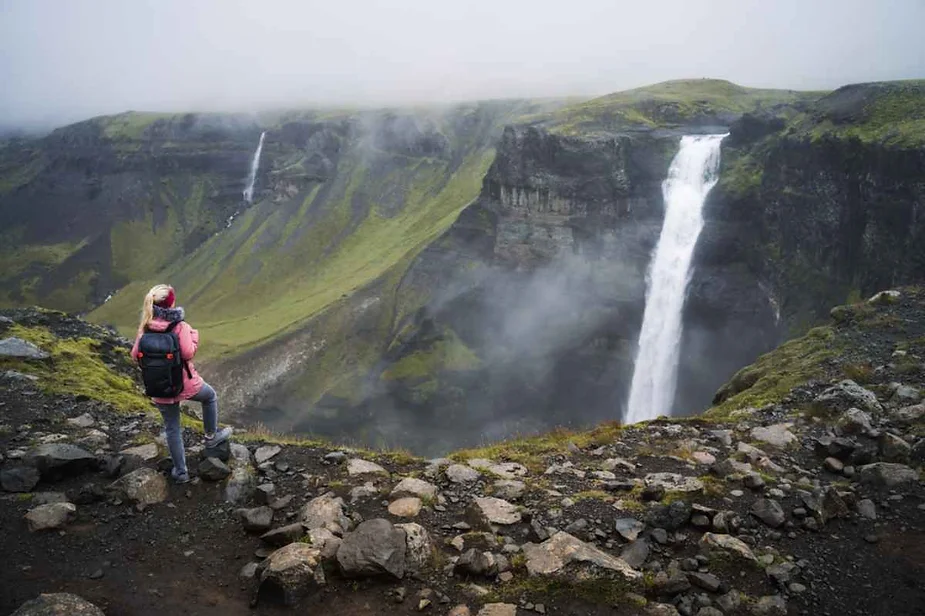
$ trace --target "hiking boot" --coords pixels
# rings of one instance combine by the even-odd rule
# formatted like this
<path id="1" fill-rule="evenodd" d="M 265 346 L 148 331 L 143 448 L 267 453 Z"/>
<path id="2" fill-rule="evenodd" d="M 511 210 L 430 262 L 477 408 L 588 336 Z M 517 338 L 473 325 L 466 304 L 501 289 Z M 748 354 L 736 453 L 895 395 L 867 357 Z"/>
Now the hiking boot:
<path id="1" fill-rule="evenodd" d="M 190 477 L 188 472 L 182 473 L 183 474 L 178 473 L 176 468 L 171 468 L 171 476 L 175 483 L 180 484 L 185 484 L 190 481 Z"/>
<path id="2" fill-rule="evenodd" d="M 230 427 L 225 427 L 218 431 L 210 437 L 205 437 L 205 448 L 213 448 L 228 440 L 234 430 Z"/>

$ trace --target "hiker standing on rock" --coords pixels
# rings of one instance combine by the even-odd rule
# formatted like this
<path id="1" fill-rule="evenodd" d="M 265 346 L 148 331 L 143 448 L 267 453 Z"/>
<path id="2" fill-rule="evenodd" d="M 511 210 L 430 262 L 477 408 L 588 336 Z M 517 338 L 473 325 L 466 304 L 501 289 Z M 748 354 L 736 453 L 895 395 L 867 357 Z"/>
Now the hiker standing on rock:
<path id="1" fill-rule="evenodd" d="M 180 400 L 193 400 L 201 403 L 206 447 L 212 448 L 227 440 L 233 431 L 229 426 L 218 431 L 218 409 L 216 392 L 197 373 L 192 362 L 199 344 L 199 333 L 184 321 L 183 307 L 175 307 L 176 299 L 174 288 L 161 284 L 153 287 L 145 296 L 140 324 L 131 355 L 141 366 L 146 392 L 158 407 L 164 419 L 167 445 L 174 465 L 171 474 L 176 483 L 189 482 L 180 418 Z"/>

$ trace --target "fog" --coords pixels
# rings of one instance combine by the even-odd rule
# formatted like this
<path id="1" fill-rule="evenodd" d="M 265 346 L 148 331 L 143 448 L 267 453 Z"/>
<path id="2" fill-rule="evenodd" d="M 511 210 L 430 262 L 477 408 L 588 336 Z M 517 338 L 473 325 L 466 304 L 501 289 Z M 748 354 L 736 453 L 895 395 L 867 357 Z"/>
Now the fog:
<path id="1" fill-rule="evenodd" d="M 918 31 L 925 20 L 925 3 L 915 0 L 876 3 L 865 0 L 730 0 L 625 2 L 613 0 L 474 0 L 450 3 L 428 0 L 254 1 L 228 0 L 83 0 L 75 3 L 50 0 L 0 0 L 0 126 L 39 128 L 130 109 L 157 111 L 257 110 L 271 107 L 338 104 L 371 105 L 504 97 L 547 97 L 600 94 L 673 78 L 717 76 L 746 85 L 805 89 L 828 88 L 850 82 L 925 76 L 925 39 Z"/>

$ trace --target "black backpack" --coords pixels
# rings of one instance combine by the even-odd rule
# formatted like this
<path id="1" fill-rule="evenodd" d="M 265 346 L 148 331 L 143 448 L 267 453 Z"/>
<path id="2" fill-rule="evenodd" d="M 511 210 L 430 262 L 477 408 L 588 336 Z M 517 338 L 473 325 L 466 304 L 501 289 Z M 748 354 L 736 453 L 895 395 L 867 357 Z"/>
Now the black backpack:
<path id="1" fill-rule="evenodd" d="M 183 375 L 184 369 L 192 379 L 187 363 L 182 359 L 178 336 L 173 330 L 182 321 L 172 321 L 165 331 L 153 331 L 146 329 L 139 341 L 138 349 L 139 361 L 142 371 L 146 395 L 159 398 L 172 398 L 178 396 L 183 390 Z"/>

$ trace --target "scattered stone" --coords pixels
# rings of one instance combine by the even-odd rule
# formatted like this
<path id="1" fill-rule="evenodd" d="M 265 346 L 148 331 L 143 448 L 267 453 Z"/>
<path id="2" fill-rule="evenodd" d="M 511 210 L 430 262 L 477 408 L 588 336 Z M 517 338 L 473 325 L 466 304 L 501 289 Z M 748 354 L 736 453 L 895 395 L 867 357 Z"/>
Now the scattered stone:
<path id="1" fill-rule="evenodd" d="M 226 479 L 232 472 L 226 464 L 217 458 L 205 458 L 200 463 L 198 469 L 199 477 L 207 481 L 220 481 Z"/>
<path id="2" fill-rule="evenodd" d="M 373 576 L 387 574 L 399 580 L 404 576 L 407 547 L 405 531 L 394 527 L 385 519 L 373 519 L 361 523 L 354 532 L 346 534 L 336 557 L 341 570 L 346 577 Z"/>
<path id="3" fill-rule="evenodd" d="M 848 435 L 869 435 L 873 430 L 871 423 L 871 418 L 869 414 L 857 408 L 850 408 L 839 418 L 835 425 L 835 431 L 839 436 Z"/>
<path id="4" fill-rule="evenodd" d="M 388 471 L 378 464 L 358 458 L 352 458 L 347 461 L 347 471 L 349 476 L 355 476 L 372 474 L 383 475 L 388 475 Z"/>
<path id="5" fill-rule="evenodd" d="M 754 463 L 763 458 L 768 457 L 768 454 L 762 450 L 750 444 L 740 441 L 737 445 L 737 452 L 745 455 L 750 462 Z"/>
<path id="6" fill-rule="evenodd" d="M 93 427 L 96 423 L 94 417 L 88 413 L 85 413 L 77 417 L 73 418 L 66 419 L 67 423 L 73 426 L 84 429 Z"/>
<path id="7" fill-rule="evenodd" d="M 74 445 L 62 443 L 40 445 L 27 453 L 25 457 L 26 463 L 37 468 L 44 479 L 53 480 L 63 477 L 78 475 L 97 466 L 97 460 L 94 455 Z"/>
<path id="8" fill-rule="evenodd" d="M 404 531 L 406 538 L 406 551 L 405 564 L 406 572 L 412 573 L 421 571 L 431 564 L 435 552 L 435 548 L 432 540 L 426 529 L 420 525 L 415 523 L 405 523 L 403 524 L 396 524 L 395 527 Z"/>
<path id="9" fill-rule="evenodd" d="M 709 592 L 717 592 L 723 584 L 720 579 L 714 575 L 706 573 L 691 572 L 687 574 L 688 579 L 692 584 Z"/>
<path id="10" fill-rule="evenodd" d="M 876 520 L 877 518 L 876 507 L 872 500 L 868 499 L 864 499 L 857 502 L 856 508 L 859 515 L 864 518 L 871 520 Z"/>
<path id="11" fill-rule="evenodd" d="M 622 458 L 610 458 L 603 461 L 601 465 L 604 470 L 613 472 L 619 470 L 630 474 L 634 474 L 636 470 L 635 464 Z"/>
<path id="12" fill-rule="evenodd" d="M 231 470 L 231 475 L 227 480 L 225 486 L 225 501 L 229 503 L 236 504 L 243 503 L 249 500 L 255 492 L 257 483 L 256 474 L 250 466 L 238 463 Z M 235 445 L 233 442 L 231 451 L 234 459 Z"/>
<path id="13" fill-rule="evenodd" d="M 785 522 L 786 516 L 780 504 L 775 500 L 771 499 L 761 498 L 756 501 L 750 510 L 751 514 L 772 528 L 778 528 Z"/>
<path id="14" fill-rule="evenodd" d="M 260 504 L 269 505 L 275 501 L 275 485 L 271 483 L 265 483 L 257 486 L 255 492 L 256 501 Z"/>
<path id="15" fill-rule="evenodd" d="M 717 604 L 723 612 L 727 614 L 734 613 L 741 606 L 743 598 L 741 593 L 736 590 L 730 590 L 729 592 L 716 599 Z"/>
<path id="16" fill-rule="evenodd" d="M 244 527 L 247 532 L 258 533 L 266 533 L 272 525 L 273 515 L 273 510 L 266 506 L 239 510 L 239 514 L 243 522 Z"/>
<path id="17" fill-rule="evenodd" d="M 910 424 L 915 422 L 924 417 L 925 417 L 925 404 L 917 404 L 910 406 L 906 406 L 892 412 L 890 417 L 896 422 L 902 424 Z"/>
<path id="18" fill-rule="evenodd" d="M 265 445 L 256 449 L 254 456 L 256 463 L 259 465 L 271 459 L 282 451 L 282 447 L 275 445 Z"/>
<path id="19" fill-rule="evenodd" d="M 351 504 L 354 504 L 361 500 L 363 500 L 377 496 L 379 492 L 378 490 L 372 482 L 368 482 L 361 486 L 357 486 L 351 489 L 349 495 Z"/>
<path id="20" fill-rule="evenodd" d="M 750 432 L 751 438 L 775 447 L 784 448 L 797 441 L 796 436 L 788 429 L 793 425 L 789 423 L 782 423 L 764 427 L 760 426 L 752 428 Z"/>
<path id="21" fill-rule="evenodd" d="M 902 296 L 901 292 L 897 290 L 886 290 L 877 293 L 867 300 L 869 304 L 878 305 L 888 305 L 896 303 Z"/>
<path id="22" fill-rule="evenodd" d="M 893 403 L 904 405 L 913 405 L 922 400 L 922 394 L 917 388 L 900 384 L 896 389 L 890 398 Z"/>
<path id="23" fill-rule="evenodd" d="M 759 490 L 764 488 L 766 484 L 765 480 L 757 473 L 748 473 L 743 480 L 743 484 L 748 488 L 754 490 Z"/>
<path id="24" fill-rule="evenodd" d="M 414 478 L 408 477 L 401 480 L 391 492 L 391 497 L 395 498 L 411 496 L 430 500 L 436 498 L 437 490 L 436 486 L 426 481 Z"/>
<path id="25" fill-rule="evenodd" d="M 202 458 L 216 458 L 227 464 L 232 457 L 230 441 L 226 440 L 213 447 L 203 447 L 201 452 Z"/>
<path id="26" fill-rule="evenodd" d="M 895 487 L 909 483 L 914 483 L 918 481 L 918 473 L 913 469 L 903 464 L 879 462 L 861 466 L 859 470 L 861 482 L 874 485 L 880 485 L 888 487 Z"/>
<path id="27" fill-rule="evenodd" d="M 131 456 L 135 456 L 146 462 L 157 459 L 158 455 L 158 446 L 154 443 L 148 443 L 142 445 L 126 449 L 119 452 L 122 455 Z"/>
<path id="28" fill-rule="evenodd" d="M 242 567 L 239 572 L 239 577 L 240 577 L 246 580 L 250 580 L 255 579 L 259 568 L 259 563 L 255 562 L 249 562 Z"/>
<path id="29" fill-rule="evenodd" d="M 516 605 L 505 603 L 491 603 L 483 606 L 478 613 L 477 616 L 516 616 L 517 609 Z"/>
<path id="30" fill-rule="evenodd" d="M 522 519 L 522 515 L 516 506 L 509 502 L 499 498 L 489 497 L 476 497 L 472 502 L 468 510 L 471 517 L 479 528 L 490 529 L 492 525 L 509 525 L 519 523 Z"/>
<path id="31" fill-rule="evenodd" d="M 451 482 L 460 484 L 473 482 L 478 480 L 480 476 L 479 472 L 471 467 L 458 464 L 451 464 L 445 471 L 447 477 Z"/>
<path id="32" fill-rule="evenodd" d="M 347 459 L 347 453 L 340 451 L 334 451 L 328 453 L 323 456 L 322 460 L 326 463 L 335 465 L 344 463 Z"/>
<path id="33" fill-rule="evenodd" d="M 77 507 L 71 503 L 65 502 L 63 503 L 52 503 L 37 506 L 30 510 L 24 516 L 28 524 L 29 532 L 57 529 L 65 525 L 76 517 Z"/>
<path id="34" fill-rule="evenodd" d="M 557 573 L 572 563 L 588 563 L 606 570 L 617 572 L 626 578 L 634 580 L 641 578 L 642 574 L 632 568 L 624 561 L 599 550 L 566 533 L 560 531 L 539 545 L 528 543 L 523 546 L 523 551 L 526 558 L 526 566 L 530 575 L 547 575 Z"/>
<path id="35" fill-rule="evenodd" d="M 28 601 L 18 608 L 11 616 L 105 616 L 102 610 L 80 597 L 69 593 L 54 593 L 50 594 L 41 594 L 38 598 Z"/>
<path id="36" fill-rule="evenodd" d="M 752 608 L 752 613 L 756 616 L 787 616 L 787 605 L 785 600 L 781 595 L 768 596 L 761 597 Z"/>
<path id="37" fill-rule="evenodd" d="M 639 538 L 627 545 L 620 553 L 620 558 L 628 564 L 631 568 L 638 569 L 646 562 L 650 553 L 650 543 L 644 538 Z"/>
<path id="38" fill-rule="evenodd" d="M 166 479 L 155 470 L 147 467 L 143 467 L 125 475 L 108 486 L 106 490 L 115 497 L 137 503 L 144 506 L 162 502 L 168 497 L 168 488 Z"/>
<path id="39" fill-rule="evenodd" d="M 39 482 L 40 478 L 40 473 L 36 468 L 30 467 L 18 467 L 16 468 L 11 468 L 0 471 L 0 487 L 7 492 L 21 493 L 31 492 Z"/>
<path id="40" fill-rule="evenodd" d="M 653 486 L 660 487 L 667 491 L 689 493 L 702 491 L 704 487 L 703 483 L 699 478 L 685 476 L 675 473 L 662 472 L 660 473 L 651 473 L 645 476 L 644 480 L 645 486 Z"/>
<path id="41" fill-rule="evenodd" d="M 615 521 L 615 530 L 625 539 L 631 542 L 636 540 L 639 535 L 645 528 L 645 524 L 633 518 L 620 518 Z"/>
<path id="42" fill-rule="evenodd" d="M 499 498 L 507 500 L 517 500 L 522 497 L 526 489 L 524 482 L 516 480 L 496 480 L 492 486 L 492 494 Z"/>
<path id="43" fill-rule="evenodd" d="M 410 518 L 415 517 L 419 514 L 422 507 L 422 502 L 420 498 L 414 497 L 404 497 L 396 500 L 389 504 L 388 511 L 392 516 Z"/>
<path id="44" fill-rule="evenodd" d="M 39 492 L 34 494 L 30 502 L 34 505 L 40 505 L 44 504 L 68 502 L 68 498 L 64 493 L 56 492 Z"/>
<path id="45" fill-rule="evenodd" d="M 864 388 L 851 380 L 845 380 L 826 390 L 814 399 L 812 405 L 816 411 L 832 414 L 842 413 L 853 407 L 873 413 L 882 413 L 882 407 L 873 392 Z"/>
<path id="46" fill-rule="evenodd" d="M 262 567 L 258 597 L 272 599 L 287 605 L 293 605 L 301 598 L 326 583 L 319 550 L 304 543 L 292 543 L 271 553 Z"/>
<path id="47" fill-rule="evenodd" d="M 888 433 L 883 433 L 880 438 L 879 443 L 879 450 L 882 459 L 888 462 L 905 462 L 909 460 L 912 448 L 910 444 L 898 436 Z"/>
<path id="48" fill-rule="evenodd" d="M 692 512 L 691 504 L 686 501 L 679 500 L 667 505 L 663 505 L 659 504 L 651 506 L 646 515 L 646 523 L 652 527 L 670 530 L 677 530 L 684 526 L 690 519 Z"/>
<path id="49" fill-rule="evenodd" d="M 458 605 L 451 609 L 447 616 L 471 616 L 471 612 L 467 605 Z"/>
<path id="50" fill-rule="evenodd" d="M 300 516 L 302 523 L 307 529 L 320 528 L 325 528 L 337 535 L 342 535 L 352 527 L 351 522 L 344 512 L 344 503 L 342 498 L 336 496 L 331 491 L 311 500 L 301 509 Z"/>
<path id="51" fill-rule="evenodd" d="M 472 548 L 465 551 L 457 560 L 454 566 L 454 573 L 461 575 L 469 575 L 487 577 L 491 577 L 499 574 L 499 567 L 495 555 L 490 552 Z"/>
<path id="52" fill-rule="evenodd" d="M 294 523 L 268 531 L 259 538 L 270 546 L 282 547 L 297 541 L 307 532 L 302 523 Z"/>
<path id="53" fill-rule="evenodd" d="M 750 548 L 743 542 L 736 538 L 726 534 L 705 533 L 698 544 L 706 553 L 720 551 L 730 555 L 737 556 L 752 561 L 756 561 L 756 558 Z"/>
<path id="54" fill-rule="evenodd" d="M 37 346 L 29 342 L 16 337 L 9 337 L 4 339 L 0 340 L 0 357 L 7 357 L 17 359 L 25 359 L 42 360 L 51 357 L 48 353 L 42 350 Z"/>
<path id="55" fill-rule="evenodd" d="M 829 471 L 835 473 L 841 473 L 844 468 L 844 463 L 840 460 L 834 457 L 827 457 L 824 461 L 824 467 Z"/>
<path id="56" fill-rule="evenodd" d="M 713 464 L 717 461 L 716 460 L 715 456 L 705 451 L 696 451 L 691 454 L 692 459 L 695 463 L 709 466 Z"/>
<path id="57" fill-rule="evenodd" d="M 750 464 L 736 461 L 730 458 L 726 459 L 711 466 L 711 472 L 717 476 L 723 478 L 746 474 L 752 472 L 752 468 Z"/>
<path id="58" fill-rule="evenodd" d="M 315 548 L 320 550 L 322 559 L 326 561 L 334 559 L 338 550 L 342 543 L 342 539 L 336 536 L 328 530 L 324 528 L 316 528 L 308 531 L 307 538 L 310 545 Z"/>

